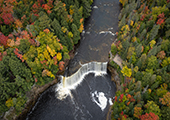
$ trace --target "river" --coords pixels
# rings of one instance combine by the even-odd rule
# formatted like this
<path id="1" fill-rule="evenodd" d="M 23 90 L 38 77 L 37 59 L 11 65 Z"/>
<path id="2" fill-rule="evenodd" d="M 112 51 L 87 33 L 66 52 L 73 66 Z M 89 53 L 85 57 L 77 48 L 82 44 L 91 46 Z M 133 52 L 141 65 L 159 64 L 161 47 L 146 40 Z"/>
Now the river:
<path id="1" fill-rule="evenodd" d="M 56 90 L 58 85 L 52 86 L 44 92 L 42 93 L 35 105 L 32 109 L 27 116 L 27 120 L 105 120 L 109 107 L 112 103 L 111 99 L 114 97 L 116 89 L 115 84 L 111 81 L 111 77 L 109 73 L 105 74 L 101 74 L 97 76 L 93 73 L 89 73 L 89 74 L 85 76 L 81 83 L 77 85 L 75 89 L 70 90 L 71 94 L 65 98 L 61 100 L 57 98 L 57 94 Z M 66 77 L 72 75 L 81 68 L 82 64 L 87 64 L 92 61 L 103 62 L 108 62 L 108 53 L 110 49 L 112 43 L 116 38 L 115 34 L 118 29 L 118 17 L 121 8 L 119 4 L 119 0 L 94 0 L 92 8 L 91 16 L 85 20 L 85 28 L 81 36 L 79 47 L 76 49 L 74 58 L 70 61 L 65 74 Z"/>

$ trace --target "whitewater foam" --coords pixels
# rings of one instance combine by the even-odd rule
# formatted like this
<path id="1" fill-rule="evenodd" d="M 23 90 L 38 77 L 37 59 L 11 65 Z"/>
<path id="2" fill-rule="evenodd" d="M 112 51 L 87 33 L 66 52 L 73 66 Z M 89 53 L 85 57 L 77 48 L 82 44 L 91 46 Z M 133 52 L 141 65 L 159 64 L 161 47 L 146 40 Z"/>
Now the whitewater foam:
<path id="1" fill-rule="evenodd" d="M 88 62 L 90 63 L 82 64 L 81 65 L 81 66 L 77 72 L 72 75 L 68 77 L 63 77 L 62 75 L 61 83 L 58 84 L 56 88 L 57 96 L 58 99 L 63 99 L 67 97 L 69 94 L 71 97 L 71 90 L 76 89 L 77 86 L 83 81 L 84 77 L 90 73 L 94 73 L 96 77 L 97 76 L 102 76 L 103 74 L 107 74 L 107 62 Z"/>
<path id="2" fill-rule="evenodd" d="M 112 31 L 102 31 L 98 33 L 100 34 L 104 34 L 104 33 L 108 34 L 108 33 L 112 35 L 113 36 L 117 35 L 116 34 L 111 32 Z"/>
<path id="3" fill-rule="evenodd" d="M 107 98 L 106 98 L 104 93 L 103 92 L 99 92 L 95 91 L 94 93 L 91 93 L 92 99 L 92 101 L 96 103 L 101 109 L 102 111 L 106 108 L 107 104 Z"/>

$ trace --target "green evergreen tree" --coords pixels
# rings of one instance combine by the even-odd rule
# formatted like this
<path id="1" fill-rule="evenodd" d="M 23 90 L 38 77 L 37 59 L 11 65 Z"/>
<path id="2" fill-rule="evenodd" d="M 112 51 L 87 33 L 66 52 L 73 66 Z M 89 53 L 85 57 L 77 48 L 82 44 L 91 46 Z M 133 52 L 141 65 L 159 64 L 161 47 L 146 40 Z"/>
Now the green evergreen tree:
<path id="1" fill-rule="evenodd" d="M 148 30 L 144 29 L 139 36 L 140 41 L 143 41 L 144 40 L 147 33 L 147 31 Z"/>
<path id="2" fill-rule="evenodd" d="M 67 23 L 67 18 L 66 18 L 63 16 L 61 16 L 61 21 L 60 22 L 61 26 L 67 28 L 69 31 L 68 21 Z"/>
<path id="3" fill-rule="evenodd" d="M 153 27 L 150 33 L 149 38 L 150 42 L 152 40 L 157 36 L 159 28 L 160 28 L 160 25 L 157 25 L 153 26 Z"/>
<path id="4" fill-rule="evenodd" d="M 52 23 L 51 24 L 52 28 L 54 29 L 55 33 L 60 40 L 60 41 L 63 45 L 67 45 L 66 40 L 65 40 L 63 32 L 61 31 L 61 27 L 58 21 L 59 20 L 54 19 Z"/>
<path id="5" fill-rule="evenodd" d="M 139 44 L 136 48 L 135 50 L 137 58 L 138 56 L 138 59 L 141 55 L 142 51 L 142 44 Z"/>
<path id="6" fill-rule="evenodd" d="M 158 52 L 157 50 L 157 46 L 154 46 L 148 53 L 148 57 L 152 56 L 151 55 L 155 56 Z"/>
<path id="7" fill-rule="evenodd" d="M 55 1 L 54 4 L 55 4 L 54 9 L 53 9 L 56 14 L 56 19 L 59 21 L 61 21 L 61 16 L 64 16 L 62 17 L 67 18 L 68 13 L 69 12 L 65 11 L 65 7 L 63 7 L 63 3 L 60 1 Z"/>
<path id="8" fill-rule="evenodd" d="M 71 8 L 74 12 L 72 16 L 73 16 L 73 22 L 77 27 L 78 28 L 79 28 L 81 24 L 80 21 L 80 20 L 82 17 L 77 7 L 75 6 L 70 6 L 70 10 Z"/>
<path id="9" fill-rule="evenodd" d="M 170 111 L 170 107 L 167 107 L 163 106 L 162 108 L 161 106 L 161 111 L 162 117 L 161 115 L 162 119 L 163 120 L 168 120 L 170 117 L 170 113 L 169 115 Z"/>
<path id="10" fill-rule="evenodd" d="M 37 22 L 35 22 L 35 26 L 36 24 L 39 28 L 41 32 L 42 31 L 47 28 L 50 29 L 52 28 L 50 26 L 52 21 L 45 12 L 41 11 L 39 14 L 40 17 L 39 17 Z"/>
<path id="11" fill-rule="evenodd" d="M 163 6 L 167 3 L 166 0 L 156 0 L 158 6 Z"/>
<path id="12" fill-rule="evenodd" d="M 145 23 L 143 21 L 140 25 L 140 27 L 138 32 L 141 33 L 145 28 Z"/>
<path id="13" fill-rule="evenodd" d="M 128 49 L 130 45 L 129 41 L 127 40 L 125 41 L 123 41 L 122 44 L 124 50 Z"/>
<path id="14" fill-rule="evenodd" d="M 136 66 L 138 66 L 140 70 L 144 70 L 146 68 L 146 64 L 147 56 L 146 54 L 142 54 L 137 63 L 136 62 Z"/>
<path id="15" fill-rule="evenodd" d="M 170 36 L 170 29 L 166 31 L 165 34 L 166 38 L 169 38 Z"/>
<path id="16" fill-rule="evenodd" d="M 78 0 L 75 0 L 74 2 L 76 7 L 79 8 L 79 4 Z"/>
<path id="17" fill-rule="evenodd" d="M 36 25 L 29 25 L 28 30 L 32 33 L 33 37 L 34 37 L 38 35 L 40 30 L 38 26 Z M 38 24 L 38 21 L 35 22 Z"/>
<path id="18" fill-rule="evenodd" d="M 170 29 L 170 17 L 169 17 L 165 20 L 165 24 L 167 25 L 165 25 L 167 29 Z"/>
<path id="19" fill-rule="evenodd" d="M 149 32 L 152 28 L 155 22 L 154 20 L 149 20 L 151 21 L 147 21 L 146 24 L 147 31 Z"/>
<path id="20" fill-rule="evenodd" d="M 90 3 L 86 0 L 81 0 L 82 2 L 81 6 L 83 6 L 83 14 L 84 18 L 86 18 L 90 16 L 91 8 Z"/>
<path id="21" fill-rule="evenodd" d="M 151 73 L 145 72 L 142 78 L 142 86 L 145 87 L 148 85 L 149 85 L 150 79 L 152 75 Z"/>
<path id="22" fill-rule="evenodd" d="M 18 47 L 19 50 L 24 54 L 29 51 L 30 46 L 30 42 L 28 42 L 28 40 L 23 39 L 21 40 L 20 41 L 20 45 Z"/>
<path id="23" fill-rule="evenodd" d="M 131 11 L 129 11 L 130 9 L 129 5 L 126 5 L 124 9 L 123 8 L 121 12 L 123 17 L 124 15 L 125 17 L 125 18 L 129 15 L 127 14 Z"/>
<path id="24" fill-rule="evenodd" d="M 66 4 L 67 11 L 68 9 L 69 11 L 69 7 L 72 5 L 74 5 L 75 1 L 75 0 L 62 0 L 62 2 Z"/>
<path id="25" fill-rule="evenodd" d="M 51 25 L 54 30 L 56 35 L 58 36 L 62 34 L 60 23 L 59 24 L 58 20 L 54 19 L 52 23 L 51 24 Z"/>
<path id="26" fill-rule="evenodd" d="M 138 71 L 135 76 L 135 78 L 137 81 L 141 81 L 143 76 L 142 72 Z"/>
<path id="27" fill-rule="evenodd" d="M 137 11 L 136 14 L 135 12 L 132 18 L 132 21 L 137 22 L 138 22 L 140 15 L 138 13 Z"/>
<path id="28" fill-rule="evenodd" d="M 128 14 L 137 8 L 137 2 L 134 0 L 134 2 L 133 0 L 131 4 L 129 4 L 130 8 L 129 9 Z"/>
<path id="29" fill-rule="evenodd" d="M 73 48 L 74 44 L 72 40 L 73 39 L 71 39 L 67 36 L 65 36 L 66 41 L 67 43 L 67 47 L 70 52 Z"/>
<path id="30" fill-rule="evenodd" d="M 125 15 L 124 15 L 120 22 L 119 21 L 118 27 L 121 28 L 126 24 Z"/>
<path id="31" fill-rule="evenodd" d="M 73 40 L 74 44 L 77 44 L 78 42 L 79 39 L 80 41 L 80 34 L 79 30 L 78 30 L 76 25 L 73 23 L 71 26 L 72 31 L 73 35 Z"/>
<path id="32" fill-rule="evenodd" d="M 156 56 L 150 55 L 152 56 L 148 58 L 147 63 L 147 68 L 150 69 L 156 70 L 158 67 L 159 66 L 158 61 Z"/>

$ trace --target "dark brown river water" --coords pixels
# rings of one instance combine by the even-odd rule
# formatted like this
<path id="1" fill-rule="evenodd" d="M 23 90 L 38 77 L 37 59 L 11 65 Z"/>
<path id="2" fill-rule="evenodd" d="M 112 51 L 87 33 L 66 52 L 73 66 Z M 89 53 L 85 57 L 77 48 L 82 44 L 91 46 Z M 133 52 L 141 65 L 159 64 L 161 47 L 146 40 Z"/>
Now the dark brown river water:
<path id="1" fill-rule="evenodd" d="M 42 94 L 33 108 L 28 114 L 26 120 L 105 120 L 109 107 L 111 104 L 111 98 L 113 98 L 115 94 L 116 89 L 115 84 L 111 81 L 111 77 L 109 73 L 105 75 L 99 76 L 96 77 L 93 73 L 89 73 L 91 74 L 86 75 L 81 84 L 77 86 L 77 88 L 71 91 L 72 96 L 68 96 L 62 100 L 57 99 L 55 90 L 57 85 L 51 87 Z M 80 68 L 80 64 L 84 64 L 92 61 L 103 62 L 108 62 L 108 53 L 111 47 L 111 44 L 116 38 L 115 34 L 118 29 L 118 17 L 121 8 L 119 4 L 119 0 L 94 0 L 94 5 L 93 3 L 91 15 L 85 22 L 85 29 L 81 36 L 82 36 L 79 47 L 76 50 L 74 58 L 70 62 L 68 66 L 66 71 L 65 76 L 69 76 L 76 72 Z M 104 107 L 101 106 L 104 105 Z"/>

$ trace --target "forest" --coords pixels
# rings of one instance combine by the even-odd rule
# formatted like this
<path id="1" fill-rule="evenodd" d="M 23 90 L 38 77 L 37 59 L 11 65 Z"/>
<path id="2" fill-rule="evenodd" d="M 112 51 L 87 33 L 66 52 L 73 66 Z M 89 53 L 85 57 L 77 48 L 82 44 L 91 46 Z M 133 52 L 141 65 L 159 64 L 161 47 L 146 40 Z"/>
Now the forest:
<path id="1" fill-rule="evenodd" d="M 64 69 L 65 60 L 70 60 L 69 52 L 72 51 L 80 39 L 80 34 L 84 28 L 83 24 L 85 19 L 90 15 L 91 9 L 91 5 L 93 2 L 93 0 L 1 0 L 0 3 L 0 69 L 0 115 L 7 111 L 12 107 L 16 110 L 17 114 L 20 114 L 25 106 L 27 99 L 27 92 L 30 91 L 33 86 L 37 85 L 41 86 L 55 79 L 57 72 Z"/>
<path id="2" fill-rule="evenodd" d="M 121 12 L 119 16 L 119 25 L 118 23 L 119 30 L 117 33 L 117 39 L 111 46 L 111 51 L 113 55 L 118 54 L 123 60 L 122 64 L 123 66 L 122 70 L 114 61 L 110 63 L 112 67 L 116 69 L 119 74 L 121 81 L 121 90 L 116 92 L 116 95 L 114 99 L 114 103 L 112 107 L 112 120 L 162 120 L 170 120 L 170 0 L 119 0 L 122 6 Z"/>

